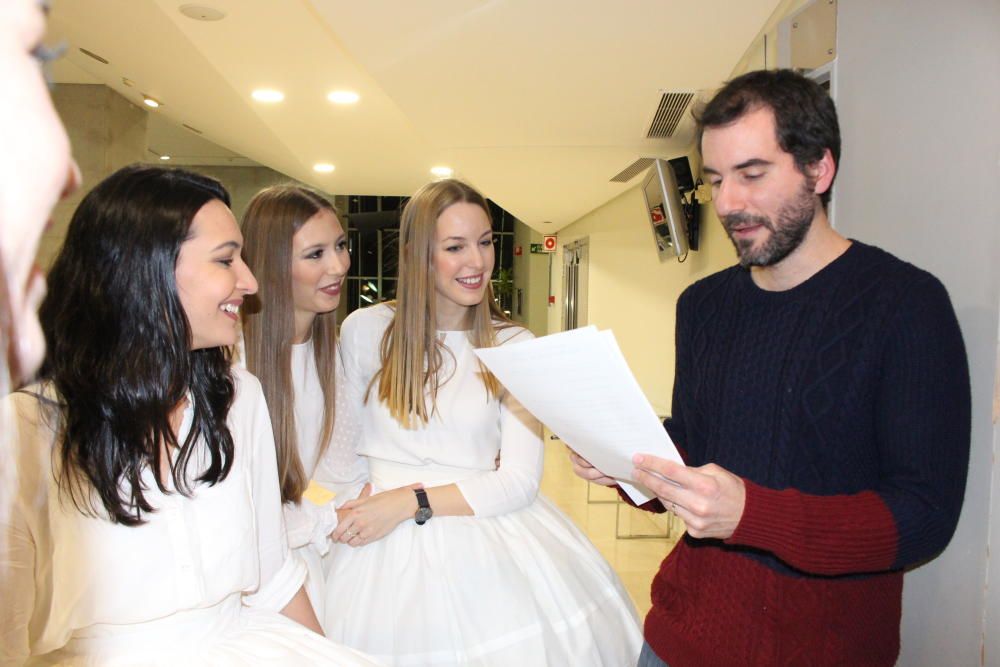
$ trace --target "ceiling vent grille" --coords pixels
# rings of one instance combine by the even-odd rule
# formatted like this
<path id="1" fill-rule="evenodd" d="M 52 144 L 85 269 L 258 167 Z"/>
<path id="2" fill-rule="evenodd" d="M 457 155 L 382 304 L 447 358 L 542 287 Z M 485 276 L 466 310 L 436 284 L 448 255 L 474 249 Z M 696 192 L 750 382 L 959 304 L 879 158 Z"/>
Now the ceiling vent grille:
<path id="1" fill-rule="evenodd" d="M 672 136 L 682 118 L 684 113 L 694 96 L 694 92 L 663 92 L 656 112 L 653 118 L 646 136 L 650 138 L 668 138 Z"/>
<path id="2" fill-rule="evenodd" d="M 626 183 L 640 173 L 646 170 L 653 164 L 654 158 L 643 157 L 638 159 L 609 180 L 612 182 Z"/>

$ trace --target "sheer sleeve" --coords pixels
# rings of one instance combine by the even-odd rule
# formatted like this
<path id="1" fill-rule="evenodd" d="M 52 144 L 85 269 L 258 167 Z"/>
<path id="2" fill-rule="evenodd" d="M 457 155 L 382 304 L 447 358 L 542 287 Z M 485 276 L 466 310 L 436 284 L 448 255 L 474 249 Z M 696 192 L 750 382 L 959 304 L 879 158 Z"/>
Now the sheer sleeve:
<path id="1" fill-rule="evenodd" d="M 537 495 L 542 474 L 544 453 L 540 423 L 508 392 L 504 389 L 500 402 L 499 426 L 501 434 L 500 461 L 498 470 L 484 473 L 456 483 L 476 516 L 488 517 L 508 513 L 529 505 Z M 501 331 L 501 344 L 528 339 L 532 336 L 525 328 L 513 328 Z"/>
<path id="2" fill-rule="evenodd" d="M 283 511 L 289 545 L 294 549 L 311 544 L 319 551 L 320 555 L 325 555 L 330 547 L 328 537 L 338 525 L 338 519 L 333 501 L 321 505 L 314 503 L 304 496 L 299 503 L 288 502 L 284 504 Z"/>
<path id="3" fill-rule="evenodd" d="M 251 489 L 256 527 L 260 572 L 260 585 L 255 593 L 243 596 L 245 605 L 281 611 L 302 585 L 306 575 L 305 565 L 290 551 L 286 533 L 278 480 L 276 453 L 269 416 L 259 381 L 247 372 L 234 370 L 238 394 L 232 409 L 241 413 L 237 415 L 241 428 L 233 433 L 236 452 L 249 454 L 249 460 L 241 464 L 249 466 Z"/>
<path id="4" fill-rule="evenodd" d="M 314 476 L 316 481 L 336 494 L 334 504 L 338 507 L 349 500 L 357 497 L 369 477 L 367 458 L 357 454 L 362 434 L 362 415 L 366 385 L 352 345 L 339 346 L 340 352 L 336 366 L 335 391 L 335 422 L 331 442 L 318 464 Z"/>

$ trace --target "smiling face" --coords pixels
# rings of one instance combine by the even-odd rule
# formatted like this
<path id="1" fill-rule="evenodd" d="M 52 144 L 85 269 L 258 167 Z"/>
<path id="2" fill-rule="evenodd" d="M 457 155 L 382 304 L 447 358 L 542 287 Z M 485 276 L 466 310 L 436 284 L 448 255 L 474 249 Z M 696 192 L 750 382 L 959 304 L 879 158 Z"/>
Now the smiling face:
<path id="1" fill-rule="evenodd" d="M 328 209 L 321 209 L 301 226 L 292 238 L 291 277 L 295 327 L 295 343 L 304 342 L 316 315 L 334 310 L 339 306 L 343 282 L 351 263 L 345 233 L 336 215 Z"/>
<path id="2" fill-rule="evenodd" d="M 0 256 L 8 293 L 0 296 L 10 314 L 11 335 L 15 338 L 11 366 L 27 377 L 36 370 L 44 355 L 44 341 L 36 314 L 45 290 L 44 278 L 34 263 L 40 239 L 53 207 L 61 196 L 75 189 L 79 181 L 79 173 L 71 159 L 67 135 L 52 105 L 36 53 L 44 33 L 44 16 L 38 0 L 4 0 L 0 5 L 0 69 L 4 74 L 4 93 L 0 93 L 0 144 L 4 150 L 0 165 Z"/>
<path id="3" fill-rule="evenodd" d="M 767 108 L 760 108 L 747 113 L 728 125 L 706 128 L 702 138 L 703 169 L 712 185 L 714 207 L 735 248 L 742 266 L 772 267 L 793 253 L 805 240 L 816 216 L 822 209 L 818 192 L 829 186 L 826 179 L 819 185 L 815 174 L 804 175 L 797 167 L 792 155 L 782 150 L 777 140 L 773 112 Z"/>
<path id="4" fill-rule="evenodd" d="M 432 259 L 436 294 L 436 309 L 437 325 L 439 329 L 459 329 L 465 326 L 470 307 L 477 305 L 483 300 L 494 265 L 494 249 L 490 221 L 484 209 L 474 203 L 458 202 L 446 208 L 437 219 Z"/>
<path id="5" fill-rule="evenodd" d="M 200 209 L 193 219 L 188 238 L 182 243 L 176 264 L 175 275 L 178 295 L 190 325 L 193 350 L 236 344 L 240 309 L 244 296 L 257 292 L 257 282 L 241 257 L 242 237 L 235 219 L 227 206 L 219 200 L 211 200 Z"/>

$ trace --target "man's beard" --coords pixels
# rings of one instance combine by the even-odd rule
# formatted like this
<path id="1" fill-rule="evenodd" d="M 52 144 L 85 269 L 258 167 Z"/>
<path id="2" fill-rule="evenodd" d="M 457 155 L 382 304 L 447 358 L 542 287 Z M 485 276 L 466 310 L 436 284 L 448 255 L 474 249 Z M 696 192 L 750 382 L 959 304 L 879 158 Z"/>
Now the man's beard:
<path id="1" fill-rule="evenodd" d="M 772 266 L 783 260 L 800 245 L 808 232 L 815 214 L 815 197 L 812 184 L 807 180 L 795 196 L 784 204 L 778 212 L 776 225 L 768 216 L 757 216 L 746 213 L 734 213 L 723 217 L 722 223 L 737 252 L 741 266 L 745 267 L 756 266 L 763 267 Z M 772 232 L 761 247 L 755 248 L 755 238 L 735 239 L 733 231 L 735 227 L 742 227 L 749 225 L 760 225 Z"/>

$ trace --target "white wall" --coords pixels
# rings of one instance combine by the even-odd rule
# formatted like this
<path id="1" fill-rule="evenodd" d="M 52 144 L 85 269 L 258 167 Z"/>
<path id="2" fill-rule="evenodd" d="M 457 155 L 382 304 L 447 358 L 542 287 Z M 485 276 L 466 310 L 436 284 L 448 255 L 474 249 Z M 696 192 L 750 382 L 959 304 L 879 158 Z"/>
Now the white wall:
<path id="1" fill-rule="evenodd" d="M 513 270 L 513 280 L 515 289 L 521 291 L 521 313 L 517 312 L 517 293 L 515 297 L 513 320 L 520 322 L 537 336 L 548 334 L 547 310 L 549 254 L 531 254 L 529 246 L 533 243 L 542 244 L 542 234 L 516 220 L 514 243 L 521 248 L 522 254 L 514 257 Z"/>
<path id="2" fill-rule="evenodd" d="M 625 357 L 645 394 L 658 414 L 669 414 L 674 370 L 674 338 L 676 301 L 683 289 L 696 280 L 735 263 L 735 252 L 709 204 L 702 207 L 701 245 L 683 264 L 673 260 L 661 262 L 657 253 L 641 190 L 637 185 L 559 232 L 559 250 L 553 261 L 552 278 L 556 304 L 548 309 L 548 332 L 561 331 L 563 247 L 578 238 L 589 237 L 589 272 L 586 322 L 602 329 L 612 329 Z M 692 171 L 697 174 L 700 166 L 695 155 L 690 155 Z"/>
<path id="3" fill-rule="evenodd" d="M 998 486 L 994 476 L 992 401 L 996 371 L 998 308 L 1000 304 L 1000 100 L 1000 4 L 995 0 L 878 0 L 840 0 L 838 22 L 837 96 L 844 144 L 842 170 L 835 186 L 838 230 L 879 246 L 936 274 L 948 287 L 962 327 L 972 370 L 973 418 L 972 452 L 965 505 L 955 538 L 941 557 L 905 576 L 902 666 L 980 665 L 985 616 L 985 664 L 1000 665 L 1000 633 L 990 632 L 1000 623 L 997 568 L 989 569 L 988 544 L 997 545 L 998 520 L 990 505 Z"/>

